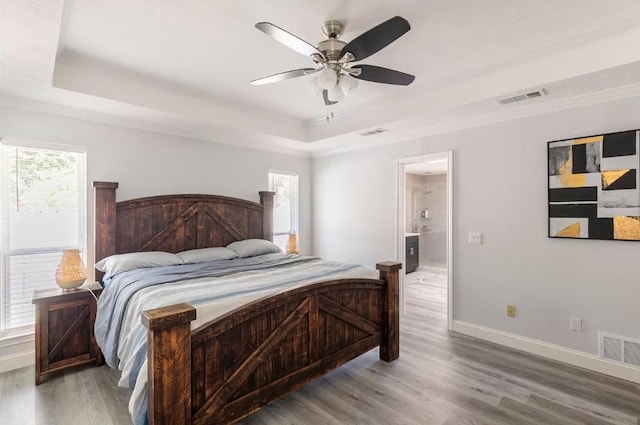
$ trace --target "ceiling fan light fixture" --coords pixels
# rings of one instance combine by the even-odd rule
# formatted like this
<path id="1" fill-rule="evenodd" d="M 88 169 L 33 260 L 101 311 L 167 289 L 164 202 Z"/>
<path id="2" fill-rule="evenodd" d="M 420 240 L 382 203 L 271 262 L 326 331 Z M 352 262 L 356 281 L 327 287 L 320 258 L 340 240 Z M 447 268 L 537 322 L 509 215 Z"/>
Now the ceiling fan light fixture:
<path id="1" fill-rule="evenodd" d="M 318 77 L 318 84 L 322 89 L 329 90 L 337 85 L 338 79 L 337 74 L 335 70 L 329 67 L 325 67 L 323 71 L 321 71 Z"/>
<path id="2" fill-rule="evenodd" d="M 358 79 L 371 82 L 405 86 L 414 82 L 415 76 L 391 69 L 371 65 L 361 64 L 353 66 L 352 62 L 358 62 L 378 52 L 405 34 L 411 27 L 407 20 L 399 16 L 395 16 L 361 34 L 347 43 L 338 39 L 344 31 L 344 22 L 335 20 L 324 22 L 323 29 L 327 39 L 321 41 L 315 46 L 269 22 L 258 22 L 256 28 L 277 41 L 312 60 L 315 68 L 304 68 L 283 72 L 251 81 L 256 86 L 305 76 L 314 73 L 318 74 L 313 83 L 313 91 L 321 95 L 325 106 L 330 107 L 346 96 L 358 86 Z"/>
<path id="3" fill-rule="evenodd" d="M 323 88 L 319 85 L 318 78 L 319 77 L 314 77 L 311 81 L 312 84 L 311 85 L 313 94 L 316 96 L 321 96 L 323 91 Z"/>
<path id="4" fill-rule="evenodd" d="M 344 94 L 345 95 L 349 94 L 353 90 L 357 88 L 358 84 L 358 80 L 350 75 L 348 74 L 343 74 L 340 78 L 338 84 L 339 87 Z"/>
<path id="5" fill-rule="evenodd" d="M 336 102 L 339 101 L 344 98 L 345 94 L 342 90 L 338 84 L 337 84 L 332 87 L 332 88 L 328 89 L 328 96 L 329 100 Z"/>

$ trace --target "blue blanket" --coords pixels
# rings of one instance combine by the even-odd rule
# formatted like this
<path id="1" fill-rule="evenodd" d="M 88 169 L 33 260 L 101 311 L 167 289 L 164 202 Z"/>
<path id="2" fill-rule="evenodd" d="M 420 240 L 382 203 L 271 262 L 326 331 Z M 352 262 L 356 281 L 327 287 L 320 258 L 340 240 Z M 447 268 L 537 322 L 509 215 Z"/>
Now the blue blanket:
<path id="1" fill-rule="evenodd" d="M 202 263 L 160 267 L 133 270 L 115 275 L 99 297 L 95 326 L 95 335 L 97 343 L 101 348 L 107 364 L 113 368 L 118 368 L 117 350 L 122 321 L 130 298 L 138 291 L 150 286 L 179 281 L 207 277 L 219 277 L 250 270 L 259 270 L 312 260 L 316 258 L 282 254 L 270 254 L 254 257 L 231 260 L 225 260 Z"/>
<path id="2" fill-rule="evenodd" d="M 96 339 L 104 353 L 107 364 L 122 371 L 119 385 L 127 385 L 134 389 L 129 408 L 135 425 L 146 424 L 147 393 L 146 388 L 147 378 L 145 365 L 146 359 L 146 332 L 139 317 L 143 310 L 186 301 L 198 309 L 198 320 L 203 324 L 240 302 L 245 303 L 263 296 L 325 279 L 350 278 L 377 278 L 377 272 L 365 267 L 324 260 L 318 258 L 284 254 L 268 254 L 256 257 L 185 265 L 133 270 L 115 275 L 100 297 L 95 327 Z"/>

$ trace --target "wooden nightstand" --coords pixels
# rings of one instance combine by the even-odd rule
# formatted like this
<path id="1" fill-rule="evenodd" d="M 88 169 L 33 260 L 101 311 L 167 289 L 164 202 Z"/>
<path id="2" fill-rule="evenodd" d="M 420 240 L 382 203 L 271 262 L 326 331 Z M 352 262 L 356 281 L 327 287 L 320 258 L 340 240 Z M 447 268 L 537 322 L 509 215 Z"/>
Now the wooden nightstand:
<path id="1" fill-rule="evenodd" d="M 96 343 L 93 330 L 96 314 L 96 301 L 88 288 L 98 297 L 103 288 L 97 283 L 89 283 L 76 290 L 66 291 L 57 288 L 49 290 L 34 291 L 33 303 L 36 307 L 35 334 L 36 385 L 40 384 L 42 375 L 61 370 L 73 366 L 95 362 L 98 366 L 102 364 L 102 355 Z"/>

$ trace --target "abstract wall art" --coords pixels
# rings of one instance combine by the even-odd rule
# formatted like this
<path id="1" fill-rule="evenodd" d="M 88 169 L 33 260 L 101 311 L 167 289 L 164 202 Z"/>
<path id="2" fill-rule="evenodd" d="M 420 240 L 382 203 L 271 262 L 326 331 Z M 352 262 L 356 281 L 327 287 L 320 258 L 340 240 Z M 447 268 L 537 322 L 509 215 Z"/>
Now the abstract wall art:
<path id="1" fill-rule="evenodd" d="M 549 237 L 612 240 L 640 241 L 640 161 L 639 150 L 640 129 L 580 138 L 548 142 L 548 191 Z"/>

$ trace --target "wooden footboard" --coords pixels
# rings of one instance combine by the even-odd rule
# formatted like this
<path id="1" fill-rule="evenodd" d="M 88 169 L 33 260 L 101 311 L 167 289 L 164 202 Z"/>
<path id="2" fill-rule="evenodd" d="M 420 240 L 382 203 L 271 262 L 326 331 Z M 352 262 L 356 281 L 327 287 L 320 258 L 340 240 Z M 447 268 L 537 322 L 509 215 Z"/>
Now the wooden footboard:
<path id="1" fill-rule="evenodd" d="M 269 403 L 375 347 L 380 345 L 380 358 L 389 362 L 399 357 L 399 332 L 398 283 L 400 263 L 387 262 L 377 264 L 381 279 L 345 279 L 321 282 L 260 300 L 235 310 L 192 332 L 189 323 L 196 318 L 195 309 L 186 303 L 143 312 L 143 322 L 148 329 L 149 425 L 224 424 L 236 422 Z"/>
<path id="2" fill-rule="evenodd" d="M 249 304 L 191 332 L 191 323 L 196 317 L 196 310 L 186 303 L 144 312 L 142 320 L 148 330 L 148 369 L 149 425 L 224 424 L 236 422 L 268 403 L 379 345 L 380 359 L 393 362 L 399 354 L 398 280 L 401 264 L 388 262 L 377 264 L 381 280 L 349 279 L 323 282 L 290 291 Z M 189 194 L 153 196 L 116 202 L 117 182 L 95 182 L 95 262 L 112 255 L 144 251 L 177 252 L 199 248 L 223 247 L 234 241 L 258 238 L 272 240 L 274 192 L 259 191 L 260 203 L 225 196 Z M 96 279 L 100 279 L 103 273 L 96 271 Z"/>

